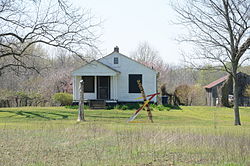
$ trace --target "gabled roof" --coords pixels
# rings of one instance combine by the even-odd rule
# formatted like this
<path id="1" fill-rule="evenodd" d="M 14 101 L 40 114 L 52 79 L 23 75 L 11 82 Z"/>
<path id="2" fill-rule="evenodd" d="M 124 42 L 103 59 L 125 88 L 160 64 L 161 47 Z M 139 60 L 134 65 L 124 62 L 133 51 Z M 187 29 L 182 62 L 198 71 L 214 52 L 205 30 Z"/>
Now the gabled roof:
<path id="1" fill-rule="evenodd" d="M 119 48 L 118 48 L 119 47 L 115 48 L 115 50 L 109 54 L 103 57 L 96 60 L 92 60 L 92 61 L 72 71 L 72 75 L 79 75 L 80 70 L 84 67 L 94 63 L 97 63 L 111 70 L 116 73 L 120 73 L 120 71 L 118 71 L 118 70 L 111 67 L 112 66 L 107 65 L 100 61 L 100 60 L 105 58 L 115 53 L 120 55 L 140 65 L 142 65 L 142 66 L 147 68 L 156 73 L 159 73 L 156 70 L 145 65 L 127 56 L 120 53 L 119 52 Z M 118 51 L 116 50 L 118 49 Z M 76 74 L 77 73 L 79 74 Z"/>
<path id="2" fill-rule="evenodd" d="M 99 64 L 104 67 L 105 70 L 105 68 L 108 69 L 110 72 L 110 70 L 115 73 L 119 73 L 118 74 L 121 72 L 111 67 L 106 65 L 107 64 L 103 64 L 102 62 L 96 60 L 92 60 L 92 61 L 86 64 L 85 64 L 82 66 L 72 71 L 72 75 L 79 75 L 76 73 L 79 73 L 81 69 L 90 65 L 94 65 L 94 63 Z"/>
<path id="3" fill-rule="evenodd" d="M 138 64 L 143 66 L 157 73 L 158 73 L 156 70 L 149 67 L 131 58 L 125 55 L 120 53 L 121 52 L 112 51 L 114 52 L 112 52 L 109 54 L 101 58 L 97 59 L 97 61 L 98 61 L 111 55 L 114 53 L 118 54 L 124 57 L 137 63 Z"/>
<path id="4" fill-rule="evenodd" d="M 204 87 L 204 88 L 209 89 L 223 82 L 228 79 L 229 75 L 227 75 L 225 76 L 220 78 L 216 80 L 205 86 Z"/>
<path id="5" fill-rule="evenodd" d="M 99 61 L 95 61 L 105 66 L 118 73 L 119 73 L 121 72 L 117 70 Z"/>

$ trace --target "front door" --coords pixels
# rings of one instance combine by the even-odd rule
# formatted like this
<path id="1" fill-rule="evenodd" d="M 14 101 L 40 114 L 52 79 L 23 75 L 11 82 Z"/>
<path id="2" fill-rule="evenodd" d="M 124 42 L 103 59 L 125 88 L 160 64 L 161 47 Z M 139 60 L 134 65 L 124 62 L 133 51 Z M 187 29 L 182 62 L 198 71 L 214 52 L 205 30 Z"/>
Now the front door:
<path id="1" fill-rule="evenodd" d="M 97 99 L 110 99 L 110 76 L 97 76 Z"/>

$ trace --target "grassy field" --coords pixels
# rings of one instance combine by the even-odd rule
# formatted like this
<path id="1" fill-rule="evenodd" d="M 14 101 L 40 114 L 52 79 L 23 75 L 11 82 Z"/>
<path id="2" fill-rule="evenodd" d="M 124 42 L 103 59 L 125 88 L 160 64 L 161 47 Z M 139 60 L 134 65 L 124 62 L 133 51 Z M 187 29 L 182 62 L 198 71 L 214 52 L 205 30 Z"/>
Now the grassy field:
<path id="1" fill-rule="evenodd" d="M 22 165 L 35 166 L 56 165 L 60 166 L 89 165 L 99 166 L 106 165 L 146 166 L 179 165 L 187 166 L 196 165 L 246 166 L 250 165 L 250 108 L 241 108 L 242 126 L 233 126 L 233 109 L 212 107 L 181 107 L 181 109 L 168 111 L 153 111 L 154 124 L 147 122 L 147 113 L 142 111 L 134 123 L 127 123 L 127 119 L 134 113 L 134 110 L 130 111 L 112 110 L 86 110 L 86 122 L 77 123 L 77 110 L 60 107 L 24 107 L 22 108 L 0 108 L 0 166 L 17 166 Z"/>

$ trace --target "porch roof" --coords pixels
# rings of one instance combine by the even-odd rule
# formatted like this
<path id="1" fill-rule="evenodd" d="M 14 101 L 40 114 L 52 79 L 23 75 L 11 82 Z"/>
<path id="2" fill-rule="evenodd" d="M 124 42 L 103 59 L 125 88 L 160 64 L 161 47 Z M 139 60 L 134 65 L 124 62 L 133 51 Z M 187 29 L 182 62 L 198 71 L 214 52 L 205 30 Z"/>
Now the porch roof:
<path id="1" fill-rule="evenodd" d="M 114 76 L 121 73 L 121 72 L 108 66 L 98 61 L 94 60 L 77 69 L 72 72 L 72 76 Z"/>

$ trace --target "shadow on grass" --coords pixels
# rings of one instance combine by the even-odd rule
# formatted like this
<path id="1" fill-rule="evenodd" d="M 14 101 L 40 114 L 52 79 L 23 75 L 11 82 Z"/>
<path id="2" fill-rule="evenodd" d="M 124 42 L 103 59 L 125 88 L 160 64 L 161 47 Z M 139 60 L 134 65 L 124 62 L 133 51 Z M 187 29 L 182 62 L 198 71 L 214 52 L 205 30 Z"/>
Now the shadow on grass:
<path id="1" fill-rule="evenodd" d="M 177 110 L 182 110 L 182 108 L 178 105 L 174 105 L 170 108 L 172 109 Z"/>
<path id="2" fill-rule="evenodd" d="M 52 112 L 38 112 L 20 111 L 14 111 L 0 110 L 0 114 L 1 112 L 5 112 L 13 114 L 13 115 L 3 117 L 6 118 L 13 118 L 18 115 L 28 119 L 37 119 L 54 120 L 67 119 L 77 113 L 77 112 L 74 113 L 70 112 L 69 115 L 65 114 L 56 113 Z M 130 117 L 125 117 L 114 115 L 107 116 L 106 114 L 105 116 L 99 115 L 88 115 L 89 118 L 108 119 L 127 119 Z M 50 117 L 50 115 L 53 116 L 59 116 L 57 117 Z"/>
<path id="3" fill-rule="evenodd" d="M 40 118 L 48 120 L 66 119 L 70 118 L 69 117 L 69 115 L 67 115 L 56 113 L 41 112 L 33 113 L 35 112 L 19 111 L 12 111 L 0 110 L 0 112 L 6 112 L 17 115 L 24 116 L 26 118 Z M 55 118 L 44 115 L 43 114 L 51 115 L 55 115 L 59 117 L 62 117 L 60 118 Z M 15 116 L 13 114 L 12 116 L 8 116 L 8 118 Z"/>
<path id="4" fill-rule="evenodd" d="M 17 111 L 16 114 L 18 115 L 25 116 L 25 118 L 32 118 L 37 117 L 49 120 L 55 120 L 55 118 L 48 117 L 37 113 L 22 111 Z"/>
<path id="5" fill-rule="evenodd" d="M 180 106 L 179 105 L 175 105 L 167 104 L 165 105 L 161 105 L 164 107 L 169 108 L 169 110 L 182 110 Z"/>
<path id="6" fill-rule="evenodd" d="M 111 119 L 114 118 L 124 119 L 128 119 L 130 117 L 125 117 L 111 116 L 107 116 L 93 115 L 88 115 L 88 117 L 97 118 Z"/>

